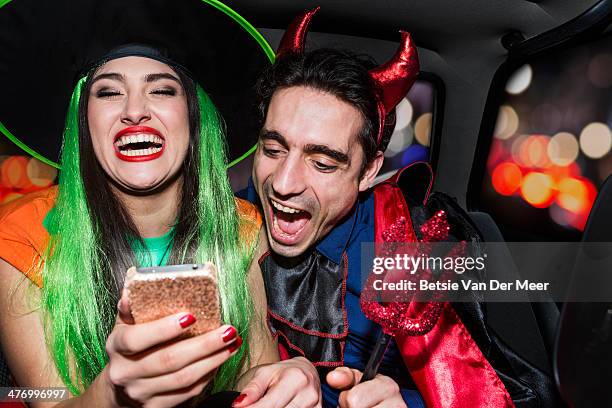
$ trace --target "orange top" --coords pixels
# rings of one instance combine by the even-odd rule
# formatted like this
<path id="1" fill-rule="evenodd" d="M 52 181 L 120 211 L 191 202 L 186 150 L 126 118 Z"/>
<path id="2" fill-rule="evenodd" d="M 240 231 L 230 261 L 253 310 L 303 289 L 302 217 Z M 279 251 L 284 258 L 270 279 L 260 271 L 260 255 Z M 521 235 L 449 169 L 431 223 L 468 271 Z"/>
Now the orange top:
<path id="1" fill-rule="evenodd" d="M 0 206 L 0 258 L 4 260 L 25 274 L 37 286 L 42 287 L 41 265 L 45 255 L 49 240 L 49 234 L 43 224 L 45 218 L 54 205 L 57 195 L 57 185 L 46 189 L 32 193 Z M 261 214 L 254 205 L 244 200 L 236 198 L 236 203 L 241 222 L 240 235 L 256 239 L 258 231 L 262 224 Z"/>

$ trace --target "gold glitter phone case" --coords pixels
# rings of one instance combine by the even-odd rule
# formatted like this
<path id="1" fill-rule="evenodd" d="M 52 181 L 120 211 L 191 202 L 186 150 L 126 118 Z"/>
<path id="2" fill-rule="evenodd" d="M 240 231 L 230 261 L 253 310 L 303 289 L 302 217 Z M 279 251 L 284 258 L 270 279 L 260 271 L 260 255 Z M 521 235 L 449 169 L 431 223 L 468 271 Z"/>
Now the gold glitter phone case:
<path id="1" fill-rule="evenodd" d="M 160 267 L 130 268 L 127 272 L 124 286 L 127 291 L 132 314 L 136 323 L 143 323 L 159 319 L 175 313 L 186 312 L 194 315 L 196 322 L 186 330 L 185 336 L 195 336 L 217 328 L 221 325 L 220 308 L 216 268 L 212 263 L 201 264 L 172 265 Z"/>

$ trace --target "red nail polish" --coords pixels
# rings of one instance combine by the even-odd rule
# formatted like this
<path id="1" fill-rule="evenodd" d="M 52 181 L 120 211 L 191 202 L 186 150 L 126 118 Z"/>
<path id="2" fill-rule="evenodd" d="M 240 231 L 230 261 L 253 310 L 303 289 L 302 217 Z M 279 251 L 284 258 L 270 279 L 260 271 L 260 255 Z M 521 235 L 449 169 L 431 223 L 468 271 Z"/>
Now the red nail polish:
<path id="1" fill-rule="evenodd" d="M 238 349 L 242 344 L 242 338 L 239 336 L 238 336 L 235 341 L 235 342 L 228 346 L 228 350 L 232 353 Z"/>
<path id="2" fill-rule="evenodd" d="M 230 326 L 224 332 L 222 336 L 223 341 L 226 343 L 232 340 L 236 337 L 237 333 L 236 329 L 234 327 Z"/>
<path id="3" fill-rule="evenodd" d="M 191 314 L 185 314 L 179 319 L 179 323 L 182 328 L 185 328 L 191 326 L 194 322 L 195 324 L 196 318 Z"/>
<path id="4" fill-rule="evenodd" d="M 247 396 L 246 394 L 240 394 L 232 403 L 232 407 L 233 407 L 238 404 L 242 402 Z"/>

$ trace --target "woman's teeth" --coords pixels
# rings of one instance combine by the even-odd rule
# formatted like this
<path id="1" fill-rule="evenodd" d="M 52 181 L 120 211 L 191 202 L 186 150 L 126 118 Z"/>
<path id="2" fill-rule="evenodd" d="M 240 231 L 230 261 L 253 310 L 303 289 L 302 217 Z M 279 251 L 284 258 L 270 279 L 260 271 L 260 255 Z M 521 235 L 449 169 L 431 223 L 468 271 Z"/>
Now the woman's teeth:
<path id="1" fill-rule="evenodd" d="M 159 145 L 163 144 L 163 139 L 159 136 L 148 134 L 138 134 L 136 135 L 128 135 L 122 136 L 115 141 L 115 146 L 120 147 L 127 146 L 125 145 L 136 143 L 146 143 L 144 142 L 159 144 Z"/>
<path id="2" fill-rule="evenodd" d="M 121 154 L 128 156 L 143 156 L 153 154 L 158 152 L 162 150 L 161 146 L 158 148 L 151 148 L 145 149 L 133 150 L 121 151 Z"/>
<path id="3" fill-rule="evenodd" d="M 115 141 L 114 144 L 120 154 L 131 157 L 138 156 L 144 156 L 154 154 L 160 152 L 163 147 L 164 140 L 160 136 L 149 134 L 132 134 L 122 136 Z"/>
<path id="4" fill-rule="evenodd" d="M 270 200 L 274 208 L 282 212 L 290 214 L 295 214 L 301 212 L 300 210 L 299 210 L 284 206 L 272 200 Z"/>

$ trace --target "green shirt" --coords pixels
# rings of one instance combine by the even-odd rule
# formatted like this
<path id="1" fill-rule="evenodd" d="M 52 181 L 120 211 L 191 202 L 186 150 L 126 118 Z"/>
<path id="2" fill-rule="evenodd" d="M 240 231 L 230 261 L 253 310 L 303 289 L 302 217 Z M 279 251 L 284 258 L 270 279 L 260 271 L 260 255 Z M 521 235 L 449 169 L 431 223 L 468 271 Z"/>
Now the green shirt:
<path id="1" fill-rule="evenodd" d="M 138 264 L 137 267 L 160 266 L 165 265 L 169 258 L 172 249 L 174 226 L 167 233 L 161 236 L 157 237 L 143 238 L 144 245 L 144 249 L 142 252 L 137 250 L 133 244 L 131 245 L 135 253 Z M 55 207 L 53 207 L 46 216 L 43 221 L 43 225 L 45 228 L 50 233 L 54 232 L 51 227 L 51 218 L 55 212 Z"/>
<path id="2" fill-rule="evenodd" d="M 143 238 L 145 248 L 143 252 L 139 252 L 135 251 L 136 257 L 140 264 L 139 267 L 161 266 L 166 264 L 170 255 L 172 249 L 174 226 L 164 235 L 157 237 Z"/>

